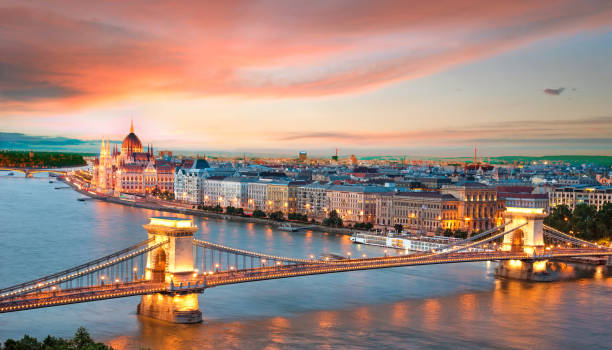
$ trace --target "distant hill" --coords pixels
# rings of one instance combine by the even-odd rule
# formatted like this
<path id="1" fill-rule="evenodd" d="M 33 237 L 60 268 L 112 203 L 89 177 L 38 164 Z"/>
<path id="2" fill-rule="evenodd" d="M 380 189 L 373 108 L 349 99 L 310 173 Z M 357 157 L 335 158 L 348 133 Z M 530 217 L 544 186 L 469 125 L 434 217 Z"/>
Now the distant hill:
<path id="1" fill-rule="evenodd" d="M 20 133 L 14 133 L 0 132 L 0 149 L 9 150 L 23 150 L 46 151 L 76 152 L 83 153 L 98 153 L 100 145 L 100 140 L 84 140 L 71 138 L 59 137 L 33 136 L 27 135 Z"/>

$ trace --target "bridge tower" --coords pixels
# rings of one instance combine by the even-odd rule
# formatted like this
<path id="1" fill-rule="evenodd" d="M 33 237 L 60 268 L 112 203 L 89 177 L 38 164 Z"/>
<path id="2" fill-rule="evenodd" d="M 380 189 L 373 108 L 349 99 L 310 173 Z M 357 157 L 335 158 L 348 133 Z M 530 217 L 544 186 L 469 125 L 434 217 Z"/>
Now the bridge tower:
<path id="1" fill-rule="evenodd" d="M 149 247 L 165 241 L 169 243 L 148 252 L 145 278 L 155 283 L 162 283 L 172 286 L 177 286 L 190 280 L 195 272 L 193 250 L 193 235 L 198 228 L 188 219 L 165 217 L 154 217 L 143 227 L 147 230 L 150 241 Z M 168 291 L 168 292 L 143 295 L 138 306 L 138 314 L 175 323 L 196 323 L 202 321 L 202 315 L 198 303 L 198 295 L 194 293 L 184 293 Z"/>
<path id="2" fill-rule="evenodd" d="M 502 251 L 524 252 L 530 254 L 537 252 L 541 252 L 544 248 L 543 227 L 543 220 L 546 216 L 545 208 L 508 207 L 504 215 L 506 224 L 505 229 L 507 231 L 520 227 L 511 233 L 504 236 L 502 247 Z"/>
<path id="3" fill-rule="evenodd" d="M 508 231 L 515 229 L 512 233 L 505 235 L 502 245 L 502 251 L 516 252 L 518 253 L 522 252 L 532 255 L 543 252 L 545 248 L 543 225 L 543 220 L 546 216 L 547 198 L 520 198 L 513 201 L 523 205 L 508 206 L 504 215 L 506 225 L 504 229 Z M 496 269 L 496 276 L 525 280 L 536 281 L 550 281 L 556 279 L 555 273 L 551 270 L 550 263 L 545 260 L 528 259 L 526 260 L 512 260 L 500 262 Z"/>

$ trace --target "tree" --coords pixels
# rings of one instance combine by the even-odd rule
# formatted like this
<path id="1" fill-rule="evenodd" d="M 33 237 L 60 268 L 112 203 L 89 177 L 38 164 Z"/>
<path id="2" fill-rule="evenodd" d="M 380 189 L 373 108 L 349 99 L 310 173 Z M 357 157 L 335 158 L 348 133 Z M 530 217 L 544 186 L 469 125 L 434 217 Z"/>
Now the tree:
<path id="1" fill-rule="evenodd" d="M 569 233 L 571 229 L 571 225 L 569 221 L 572 215 L 570 208 L 566 205 L 560 205 L 552 208 L 550 215 L 544 219 L 544 224 L 550 226 L 559 230 L 563 232 Z"/>
<path id="2" fill-rule="evenodd" d="M 403 225 L 399 224 L 395 224 L 394 227 L 395 231 L 399 234 L 403 231 Z"/>
<path id="3" fill-rule="evenodd" d="M 73 338 L 73 343 L 77 350 L 78 349 L 85 349 L 85 347 L 90 345 L 94 343 L 90 335 L 84 327 L 79 327 L 75 333 L 74 337 Z"/>
<path id="4" fill-rule="evenodd" d="M 91 337 L 85 328 L 80 327 L 76 332 L 72 339 L 65 339 L 51 336 L 47 336 L 42 343 L 35 338 L 26 335 L 20 340 L 7 339 L 3 348 L 0 342 L 0 349 L 7 350 L 112 350 L 112 348 L 102 343 L 96 343 Z"/>
<path id="5" fill-rule="evenodd" d="M 328 217 L 323 220 L 322 224 L 327 226 L 336 227 L 341 227 L 343 226 L 343 222 L 341 218 L 337 214 L 336 210 L 332 210 L 329 214 Z"/>
<path id="6" fill-rule="evenodd" d="M 264 212 L 261 210 L 258 209 L 254 211 L 253 212 L 252 216 L 256 218 L 265 218 L 266 216 L 265 212 Z"/>
<path id="7" fill-rule="evenodd" d="M 276 211 L 269 214 L 269 218 L 276 221 L 283 221 L 285 217 L 284 218 L 284 214 L 280 211 Z"/>

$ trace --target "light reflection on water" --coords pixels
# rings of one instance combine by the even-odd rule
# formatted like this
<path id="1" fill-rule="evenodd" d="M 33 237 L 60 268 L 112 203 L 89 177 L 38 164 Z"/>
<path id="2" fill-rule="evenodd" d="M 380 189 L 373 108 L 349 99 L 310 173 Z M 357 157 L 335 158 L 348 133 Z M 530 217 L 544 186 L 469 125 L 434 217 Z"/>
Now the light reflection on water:
<path id="1" fill-rule="evenodd" d="M 568 282 L 536 284 L 493 279 L 494 262 L 365 271 L 260 282 L 209 289 L 198 298 L 206 322 L 196 325 L 175 325 L 136 316 L 135 311 L 139 298 L 135 297 L 0 315 L 0 339 L 20 337 L 26 332 L 40 338 L 50 334 L 69 337 L 79 325 L 87 327 L 97 339 L 107 341 L 120 350 L 144 347 L 155 349 L 263 348 L 427 348 L 456 349 L 491 348 L 556 349 L 601 348 L 612 341 L 609 331 L 612 311 L 612 279 L 602 271 L 596 273 L 596 278 Z M 2 177 L 0 183 L 0 249 L 0 285 L 5 286 L 60 270 L 126 247 L 145 238 L 143 226 L 149 216 L 168 214 L 92 201 L 78 202 L 80 195 L 70 190 L 52 190 L 55 185 L 43 180 Z M 262 252 L 298 257 L 328 253 L 376 256 L 384 254 L 380 248 L 354 245 L 345 237 L 332 234 L 282 232 L 268 226 L 196 218 L 200 238 L 232 246 Z"/>

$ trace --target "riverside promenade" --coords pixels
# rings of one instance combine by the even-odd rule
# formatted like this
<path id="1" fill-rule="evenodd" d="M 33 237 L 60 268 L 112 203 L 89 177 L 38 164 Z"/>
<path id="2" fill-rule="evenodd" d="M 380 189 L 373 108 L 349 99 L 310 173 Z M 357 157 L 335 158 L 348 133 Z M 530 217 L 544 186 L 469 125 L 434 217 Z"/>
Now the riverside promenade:
<path id="1" fill-rule="evenodd" d="M 144 199 L 140 200 L 132 200 L 106 196 L 80 188 L 65 177 L 59 179 L 68 185 L 77 192 L 94 199 L 107 202 L 133 207 L 166 212 L 218 219 L 264 224 L 275 226 L 279 226 L 287 222 L 308 225 L 308 230 L 338 234 L 350 235 L 357 230 L 349 228 L 340 228 L 332 227 L 316 224 L 288 221 L 278 221 L 265 218 L 256 218 L 249 216 L 242 216 L 217 213 L 201 210 L 186 207 L 174 202 L 159 200 Z"/>

